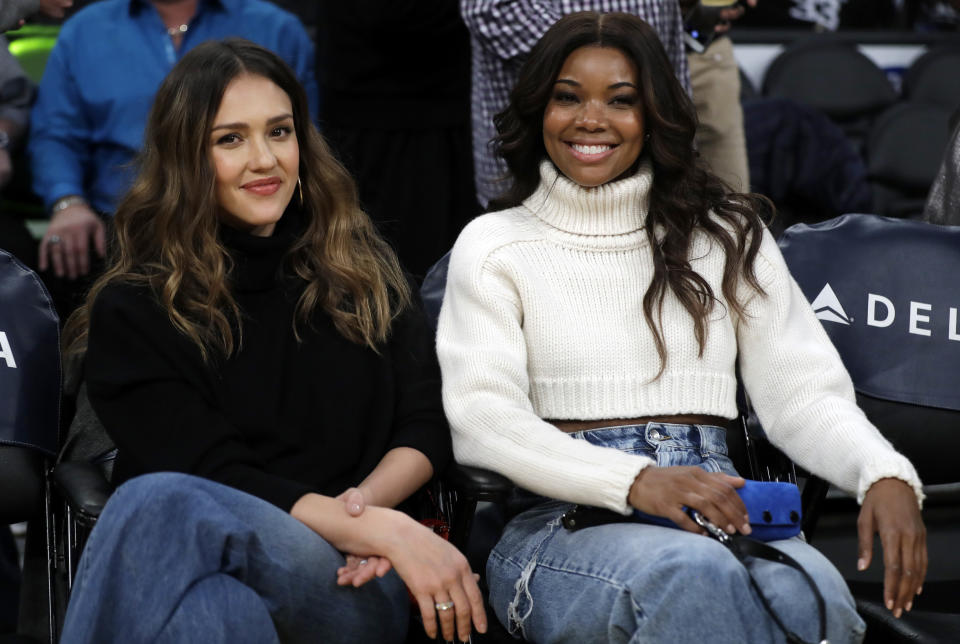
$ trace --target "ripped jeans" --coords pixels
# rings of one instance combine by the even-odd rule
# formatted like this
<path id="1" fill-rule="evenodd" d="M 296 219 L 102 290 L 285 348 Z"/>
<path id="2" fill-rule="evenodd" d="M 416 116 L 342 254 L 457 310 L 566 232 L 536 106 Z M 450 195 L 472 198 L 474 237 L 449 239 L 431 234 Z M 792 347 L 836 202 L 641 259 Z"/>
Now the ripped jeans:
<path id="1" fill-rule="evenodd" d="M 641 523 L 614 523 L 570 532 L 562 527 L 559 517 L 573 505 L 519 491 L 515 502 L 526 507 L 508 523 L 487 564 L 490 603 L 499 619 L 516 636 L 540 644 L 567 642 L 577 644 L 706 642 L 728 644 L 785 642 L 785 638 L 752 590 L 745 567 L 716 540 L 682 530 Z M 725 430 L 714 426 L 651 423 L 580 431 L 573 436 L 600 445 L 651 456 L 659 466 L 692 465 L 736 475 L 726 450 Z M 865 628 L 843 579 L 829 561 L 799 538 L 769 542 L 801 563 L 815 581 L 827 607 L 827 637 L 832 644 L 862 641 Z M 798 573 L 785 565 L 753 560 L 751 570 L 784 623 L 807 641 L 817 642 L 818 621 L 814 597 Z"/>

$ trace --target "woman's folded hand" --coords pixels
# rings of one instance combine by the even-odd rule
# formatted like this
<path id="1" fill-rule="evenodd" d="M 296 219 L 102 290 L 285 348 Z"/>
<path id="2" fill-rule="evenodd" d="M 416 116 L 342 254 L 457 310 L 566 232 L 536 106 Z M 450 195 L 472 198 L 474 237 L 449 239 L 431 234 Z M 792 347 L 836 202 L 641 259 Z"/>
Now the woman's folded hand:
<path id="1" fill-rule="evenodd" d="M 444 640 L 468 641 L 472 625 L 481 633 L 486 632 L 487 622 L 482 596 L 477 584 L 477 580 L 463 554 L 448 542 L 436 535 L 433 531 L 411 519 L 397 530 L 389 551 L 385 553 L 419 605 L 426 633 L 431 639 L 436 637 L 438 624 Z"/>

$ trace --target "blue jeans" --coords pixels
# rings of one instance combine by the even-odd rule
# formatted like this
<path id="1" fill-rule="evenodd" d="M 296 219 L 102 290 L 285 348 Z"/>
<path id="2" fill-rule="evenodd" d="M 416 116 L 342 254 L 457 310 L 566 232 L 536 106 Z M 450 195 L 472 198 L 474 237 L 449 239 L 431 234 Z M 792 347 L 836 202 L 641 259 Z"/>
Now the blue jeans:
<path id="1" fill-rule="evenodd" d="M 571 532 L 562 527 L 559 517 L 573 505 L 524 493 L 528 507 L 510 521 L 487 563 L 490 603 L 498 618 L 511 632 L 537 644 L 614 642 L 635 643 L 709 642 L 735 644 L 786 641 L 752 589 L 745 568 L 723 545 L 711 538 L 673 528 L 630 522 L 602 525 Z M 592 443 L 650 456 L 659 466 L 696 465 L 708 470 L 737 474 L 727 454 L 724 429 L 712 426 L 651 423 L 645 425 L 604 428 L 579 432 L 574 436 Z M 820 553 L 799 538 L 769 542 L 798 561 L 815 580 L 827 606 L 827 635 L 832 644 L 861 641 L 865 627 L 856 612 L 854 602 L 840 574 Z M 814 597 L 798 572 L 786 566 L 765 561 L 750 561 L 751 570 L 785 624 L 807 641 L 817 642 L 818 621 Z"/>
<path id="2" fill-rule="evenodd" d="M 359 588 L 336 586 L 336 569 L 344 564 L 344 556 L 308 527 L 279 508 L 243 492 L 199 477 L 161 472 L 131 479 L 115 491 L 86 544 L 70 599 L 61 642 L 197 642 L 230 644 L 284 642 L 404 642 L 410 609 L 405 586 L 394 571 Z"/>

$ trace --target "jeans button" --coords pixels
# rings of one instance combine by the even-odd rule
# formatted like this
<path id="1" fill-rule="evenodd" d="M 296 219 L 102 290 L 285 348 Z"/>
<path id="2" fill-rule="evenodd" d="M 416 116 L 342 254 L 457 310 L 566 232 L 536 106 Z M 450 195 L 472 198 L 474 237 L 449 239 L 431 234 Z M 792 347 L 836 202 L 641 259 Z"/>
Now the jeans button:
<path id="1" fill-rule="evenodd" d="M 649 435 L 652 440 L 661 440 L 662 436 L 658 429 L 652 429 Z"/>

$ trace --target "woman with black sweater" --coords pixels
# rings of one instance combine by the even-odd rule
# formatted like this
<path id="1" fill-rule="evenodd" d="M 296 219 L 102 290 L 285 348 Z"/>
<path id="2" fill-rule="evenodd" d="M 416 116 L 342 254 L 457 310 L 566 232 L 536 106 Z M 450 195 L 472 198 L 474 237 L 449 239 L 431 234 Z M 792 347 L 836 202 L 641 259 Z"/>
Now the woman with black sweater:
<path id="1" fill-rule="evenodd" d="M 474 577 L 460 552 L 394 508 L 445 466 L 450 450 L 431 335 L 395 257 L 359 209 L 353 184 L 309 121 L 305 94 L 288 68 L 273 54 L 247 41 L 231 40 L 200 45 L 182 59 L 160 88 L 147 127 L 138 180 L 117 209 L 114 259 L 66 330 L 69 352 L 85 352 L 85 375 L 92 406 L 120 450 L 113 477 L 124 484 L 113 494 L 84 551 L 65 623 L 63 642 L 142 641 L 403 641 L 409 610 L 405 583 L 419 604 L 428 634 L 467 640 L 472 625 L 484 631 L 485 619 Z"/>

